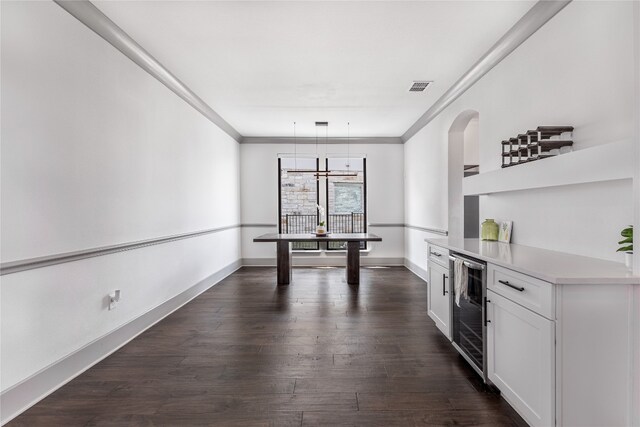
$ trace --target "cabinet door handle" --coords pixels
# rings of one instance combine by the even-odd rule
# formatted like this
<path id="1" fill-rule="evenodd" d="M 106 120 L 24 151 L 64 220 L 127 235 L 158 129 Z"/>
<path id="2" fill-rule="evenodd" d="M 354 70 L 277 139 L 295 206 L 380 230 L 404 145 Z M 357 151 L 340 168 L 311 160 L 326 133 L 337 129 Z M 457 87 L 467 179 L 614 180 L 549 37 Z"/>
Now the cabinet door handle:
<path id="1" fill-rule="evenodd" d="M 488 318 L 487 308 L 487 304 L 491 302 L 491 301 L 486 298 L 488 297 L 484 297 L 484 311 L 483 309 L 484 315 L 484 322 L 485 328 L 489 322 L 490 324 L 491 322 Z"/>
<path id="2" fill-rule="evenodd" d="M 443 273 L 442 283 L 443 285 L 443 296 L 445 296 L 448 291 L 446 291 L 446 288 L 445 281 L 447 278 L 446 274 Z"/>
<path id="3" fill-rule="evenodd" d="M 504 285 L 517 290 L 521 292 L 522 292 L 526 289 L 523 287 L 521 287 L 510 284 L 509 281 L 498 280 L 498 282 Z"/>

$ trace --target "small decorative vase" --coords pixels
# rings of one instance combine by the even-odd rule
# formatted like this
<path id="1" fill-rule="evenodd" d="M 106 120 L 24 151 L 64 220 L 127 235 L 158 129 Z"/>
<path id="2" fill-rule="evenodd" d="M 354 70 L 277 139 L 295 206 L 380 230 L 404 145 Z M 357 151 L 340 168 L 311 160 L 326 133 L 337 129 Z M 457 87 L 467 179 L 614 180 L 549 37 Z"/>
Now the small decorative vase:
<path id="1" fill-rule="evenodd" d="M 316 235 L 325 235 L 326 233 L 326 229 L 324 225 L 317 225 L 316 230 Z"/>
<path id="2" fill-rule="evenodd" d="M 481 226 L 481 239 L 489 241 L 498 241 L 499 228 L 498 224 L 492 219 L 486 219 Z"/>
<path id="3" fill-rule="evenodd" d="M 627 252 L 625 254 L 625 266 L 630 270 L 634 269 L 633 268 L 633 253 Z"/>

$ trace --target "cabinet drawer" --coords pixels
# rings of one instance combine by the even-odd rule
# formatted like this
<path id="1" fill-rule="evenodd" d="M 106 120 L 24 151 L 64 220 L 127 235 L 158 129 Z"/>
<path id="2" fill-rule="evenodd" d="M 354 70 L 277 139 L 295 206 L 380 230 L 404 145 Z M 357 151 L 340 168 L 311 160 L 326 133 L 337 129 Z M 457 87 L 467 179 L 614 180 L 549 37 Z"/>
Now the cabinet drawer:
<path id="1" fill-rule="evenodd" d="M 432 261 L 448 269 L 449 267 L 449 251 L 446 249 L 438 246 L 430 245 L 428 247 L 428 260 Z"/>
<path id="2" fill-rule="evenodd" d="M 549 319 L 555 319 L 555 311 L 553 285 L 549 283 L 514 271 L 490 264 L 488 266 L 487 288 L 522 306 L 527 308 Z"/>

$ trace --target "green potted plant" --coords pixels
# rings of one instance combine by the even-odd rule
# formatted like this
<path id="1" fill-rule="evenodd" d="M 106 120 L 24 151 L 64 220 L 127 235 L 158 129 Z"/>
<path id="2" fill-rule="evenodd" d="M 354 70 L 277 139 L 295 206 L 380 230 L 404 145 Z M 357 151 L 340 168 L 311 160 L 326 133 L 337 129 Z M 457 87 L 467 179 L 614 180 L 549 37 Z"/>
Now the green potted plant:
<path id="1" fill-rule="evenodd" d="M 625 264 L 628 268 L 632 268 L 633 240 L 633 226 L 631 225 L 621 231 L 622 240 L 618 242 L 621 246 L 616 252 L 625 252 Z"/>

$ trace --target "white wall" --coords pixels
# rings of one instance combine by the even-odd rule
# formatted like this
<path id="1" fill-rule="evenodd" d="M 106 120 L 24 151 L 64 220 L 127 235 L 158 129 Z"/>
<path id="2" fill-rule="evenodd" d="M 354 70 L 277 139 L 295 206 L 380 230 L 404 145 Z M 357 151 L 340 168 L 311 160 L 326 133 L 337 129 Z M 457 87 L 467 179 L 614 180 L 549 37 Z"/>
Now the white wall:
<path id="1" fill-rule="evenodd" d="M 279 153 L 293 153 L 294 149 L 292 142 L 284 144 L 241 144 L 241 189 L 242 225 L 261 224 L 272 224 L 274 227 L 242 227 L 242 257 L 246 259 L 254 259 L 258 258 L 275 260 L 275 244 L 255 243 L 251 240 L 262 233 L 277 232 L 278 214 L 277 198 L 278 192 L 278 173 L 277 158 Z M 403 146 L 399 144 L 352 144 L 350 150 L 354 157 L 360 154 L 367 155 L 367 183 L 368 223 L 402 224 L 404 216 L 403 175 Z M 364 256 L 370 258 L 404 258 L 404 234 L 403 227 L 372 227 L 368 231 L 382 236 L 383 242 L 370 244 L 371 251 Z M 345 144 L 327 144 L 326 153 L 337 154 L 348 152 Z M 315 144 L 298 144 L 298 153 L 316 154 Z M 328 254 L 313 254 L 314 262 L 308 254 L 295 254 L 297 258 L 306 257 L 306 263 L 316 262 Z M 344 254 L 334 254 L 336 263 L 344 263 Z M 325 156 L 325 144 L 319 144 L 318 153 L 321 157 Z"/>
<path id="2" fill-rule="evenodd" d="M 464 131 L 464 145 L 463 149 L 464 165 L 478 165 L 480 157 L 479 130 L 479 118 L 472 118 L 469 122 Z"/>
<path id="3" fill-rule="evenodd" d="M 18 260 L 238 224 L 240 220 L 239 195 L 239 148 L 237 143 L 178 97 L 53 2 L 2 2 L 2 151 L 1 168 L 2 262 Z M 35 373 L 173 297 L 240 258 L 240 230 L 236 228 L 205 236 L 3 276 L 1 288 L 1 387 L 3 392 Z M 109 312 L 104 303 L 108 293 L 117 288 L 122 290 L 122 300 L 117 309 Z"/>
<path id="4" fill-rule="evenodd" d="M 448 202 L 441 197 L 447 194 L 446 170 L 447 132 L 458 114 L 470 109 L 479 111 L 480 171 L 484 172 L 500 168 L 500 141 L 539 125 L 572 125 L 576 127 L 574 136 L 576 150 L 629 138 L 633 136 L 633 2 L 572 2 L 555 17 L 405 144 L 405 202 L 406 222 L 413 225 L 440 227 L 446 224 Z M 623 256 L 615 253 L 617 237 L 621 228 L 633 221 L 631 179 L 623 182 L 578 185 L 550 189 L 505 193 L 481 198 L 479 218 L 491 217 L 514 220 L 513 242 L 621 261 Z M 419 232 L 408 229 L 406 250 L 409 260 L 425 268 L 426 260 L 424 248 L 414 242 L 422 238 Z"/>
<path id="5" fill-rule="evenodd" d="M 634 105 L 635 127 L 635 156 L 638 166 L 640 163 L 640 2 L 634 2 L 634 63 L 635 83 L 634 90 L 635 96 Z M 634 340 L 633 367 L 634 376 L 632 380 L 634 389 L 633 399 L 634 405 L 633 418 L 632 418 L 634 425 L 640 425 L 640 290 L 637 286 L 633 295 L 634 319 L 633 324 L 635 328 Z M 636 170 L 634 181 L 634 186 L 635 202 L 634 239 L 636 242 L 636 247 L 634 251 L 634 274 L 640 274 L 640 250 L 637 242 L 640 242 L 640 166 Z"/>
<path id="6" fill-rule="evenodd" d="M 405 223 L 412 226 L 448 230 L 447 206 L 448 202 L 448 153 L 446 143 L 448 136 L 448 129 L 439 129 L 431 124 L 423 129 L 404 145 L 405 183 Z M 423 270 L 427 270 L 427 247 L 424 239 L 430 237 L 443 237 L 410 228 L 405 228 L 405 258 Z"/>
<path id="7" fill-rule="evenodd" d="M 634 102 L 635 131 L 634 135 L 636 152 L 635 157 L 639 166 L 636 170 L 634 185 L 634 204 L 635 208 L 634 237 L 634 241 L 640 241 L 640 2 L 634 2 L 634 74 L 635 82 L 634 91 L 635 95 Z M 640 274 L 640 251 L 637 247 L 634 252 L 634 274 Z M 638 345 L 640 354 L 640 321 L 638 327 Z M 640 425 L 640 407 L 638 413 L 638 422 Z M 639 387 L 639 394 L 638 402 L 640 402 L 640 384 Z M 638 374 L 638 382 L 640 383 L 640 371 Z M 640 291 L 638 297 L 640 300 Z M 640 318 L 640 309 L 638 315 Z M 639 303 L 636 307 L 640 307 Z"/>

